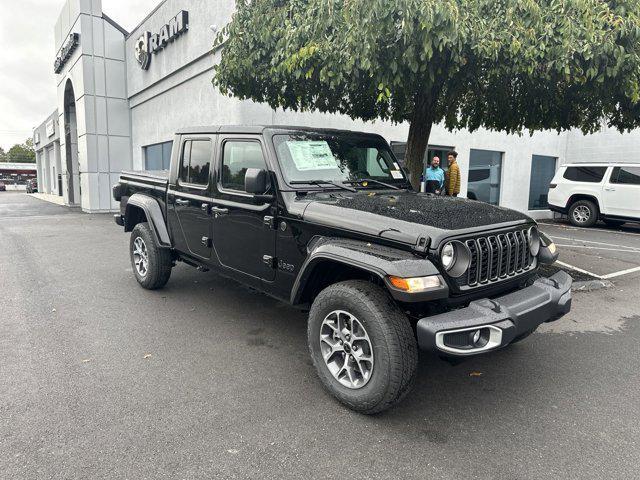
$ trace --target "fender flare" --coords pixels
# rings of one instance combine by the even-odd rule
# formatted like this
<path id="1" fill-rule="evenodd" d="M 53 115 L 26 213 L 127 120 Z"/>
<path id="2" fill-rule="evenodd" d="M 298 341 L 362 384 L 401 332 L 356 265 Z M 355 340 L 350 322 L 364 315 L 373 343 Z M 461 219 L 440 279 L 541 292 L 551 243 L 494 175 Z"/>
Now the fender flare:
<path id="1" fill-rule="evenodd" d="M 309 244 L 308 250 L 309 254 L 300 269 L 291 291 L 290 303 L 294 305 L 302 303 L 302 299 L 305 288 L 315 269 L 320 264 L 327 261 L 352 267 L 369 273 L 383 281 L 392 297 L 400 301 L 406 302 L 427 301 L 448 296 L 449 292 L 448 286 L 433 263 L 426 258 L 417 256 L 411 252 L 369 243 L 365 241 L 325 237 L 315 237 Z M 388 276 L 396 276 L 405 278 L 426 276 L 435 275 L 440 276 L 442 288 L 435 291 L 425 292 L 425 294 L 410 294 L 395 289 L 386 280 Z"/>
<path id="2" fill-rule="evenodd" d="M 135 207 L 142 209 L 151 228 L 157 245 L 162 248 L 171 248 L 171 242 L 166 223 L 162 210 L 157 200 L 149 196 L 140 193 L 130 196 L 126 206 L 124 220 L 125 232 L 132 231 L 135 225 L 131 221 L 130 208 Z"/>

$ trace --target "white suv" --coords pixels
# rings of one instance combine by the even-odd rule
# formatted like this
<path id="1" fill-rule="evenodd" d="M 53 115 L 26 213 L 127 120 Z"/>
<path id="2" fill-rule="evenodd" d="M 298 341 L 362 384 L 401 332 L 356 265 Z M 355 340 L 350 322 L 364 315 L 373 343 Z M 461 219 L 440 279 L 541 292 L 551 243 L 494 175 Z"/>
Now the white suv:
<path id="1" fill-rule="evenodd" d="M 610 226 L 619 226 L 629 221 L 640 222 L 640 164 L 585 163 L 563 165 L 557 172 L 551 183 L 548 198 L 549 208 L 553 211 L 568 215 L 569 219 L 573 225 L 587 227 L 593 226 L 600 219 Z"/>

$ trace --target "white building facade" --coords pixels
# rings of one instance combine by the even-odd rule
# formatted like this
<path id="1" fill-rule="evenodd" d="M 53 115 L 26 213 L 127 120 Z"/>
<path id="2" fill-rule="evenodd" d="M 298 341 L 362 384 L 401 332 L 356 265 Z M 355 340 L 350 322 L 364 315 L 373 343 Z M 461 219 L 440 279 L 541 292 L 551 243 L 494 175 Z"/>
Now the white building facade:
<path id="1" fill-rule="evenodd" d="M 399 158 L 403 157 L 409 125 L 383 122 L 364 123 L 340 115 L 286 112 L 249 101 L 241 101 L 221 95 L 212 85 L 213 68 L 221 53 L 211 51 L 216 31 L 230 20 L 235 6 L 235 0 L 164 0 L 129 34 L 102 12 L 101 0 L 67 0 L 55 27 L 59 125 L 61 191 L 67 204 L 81 206 L 87 213 L 118 210 L 111 196 L 111 186 L 117 182 L 119 172 L 124 169 L 167 169 L 174 131 L 187 126 L 230 124 L 257 125 L 297 125 L 338 128 L 376 132 L 388 139 Z M 599 160 L 640 161 L 640 133 L 622 135 L 608 131 L 587 137 L 577 133 L 543 132 L 519 136 L 481 130 L 473 133 L 465 131 L 450 132 L 438 125 L 433 128 L 428 156 L 442 156 L 450 149 L 456 149 L 462 173 L 462 195 L 520 210 L 538 218 L 552 216 L 546 206 L 548 184 L 561 163 Z M 39 168 L 46 176 L 52 170 Z"/>

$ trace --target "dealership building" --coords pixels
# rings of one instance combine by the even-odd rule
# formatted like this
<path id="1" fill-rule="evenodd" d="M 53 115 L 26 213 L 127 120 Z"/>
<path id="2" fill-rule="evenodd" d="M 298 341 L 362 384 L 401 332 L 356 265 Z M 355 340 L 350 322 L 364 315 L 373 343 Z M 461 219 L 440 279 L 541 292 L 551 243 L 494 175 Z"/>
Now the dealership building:
<path id="1" fill-rule="evenodd" d="M 164 0 L 129 33 L 103 12 L 101 0 L 67 0 L 54 27 L 56 58 L 51 59 L 57 84 L 57 110 L 33 131 L 41 191 L 63 197 L 66 204 L 80 206 L 85 212 L 107 212 L 118 208 L 111 196 L 111 189 L 123 169 L 148 170 L 167 169 L 174 131 L 188 126 L 230 124 L 255 125 L 302 125 L 378 132 L 389 141 L 397 155 L 402 161 L 409 125 L 383 122 L 366 123 L 351 120 L 347 116 L 274 110 L 266 105 L 222 96 L 212 85 L 213 68 L 221 53 L 212 49 L 216 32 L 230 20 L 235 6 L 235 0 Z M 438 125 L 433 128 L 428 157 L 454 149 L 459 152 L 463 195 L 523 211 L 539 218 L 551 215 L 546 204 L 549 181 L 561 163 L 597 161 L 637 161 L 640 154 L 640 133 L 621 134 L 603 128 L 602 132 L 587 137 L 578 132 L 509 135 L 484 130 L 450 132 Z"/>

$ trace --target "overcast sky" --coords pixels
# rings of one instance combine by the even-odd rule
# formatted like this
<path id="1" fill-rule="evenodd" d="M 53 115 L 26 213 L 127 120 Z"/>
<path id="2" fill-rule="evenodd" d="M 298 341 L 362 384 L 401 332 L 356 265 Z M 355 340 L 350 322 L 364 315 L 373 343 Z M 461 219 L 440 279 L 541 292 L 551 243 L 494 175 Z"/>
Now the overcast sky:
<path id="1" fill-rule="evenodd" d="M 55 52 L 54 41 L 54 26 L 65 0 L 0 0 L 0 146 L 6 150 L 16 143 L 21 143 L 32 135 L 32 129 L 43 121 L 56 107 L 56 87 L 53 66 Z M 161 0 L 102 0 L 104 12 L 127 30 L 132 30 Z"/>

